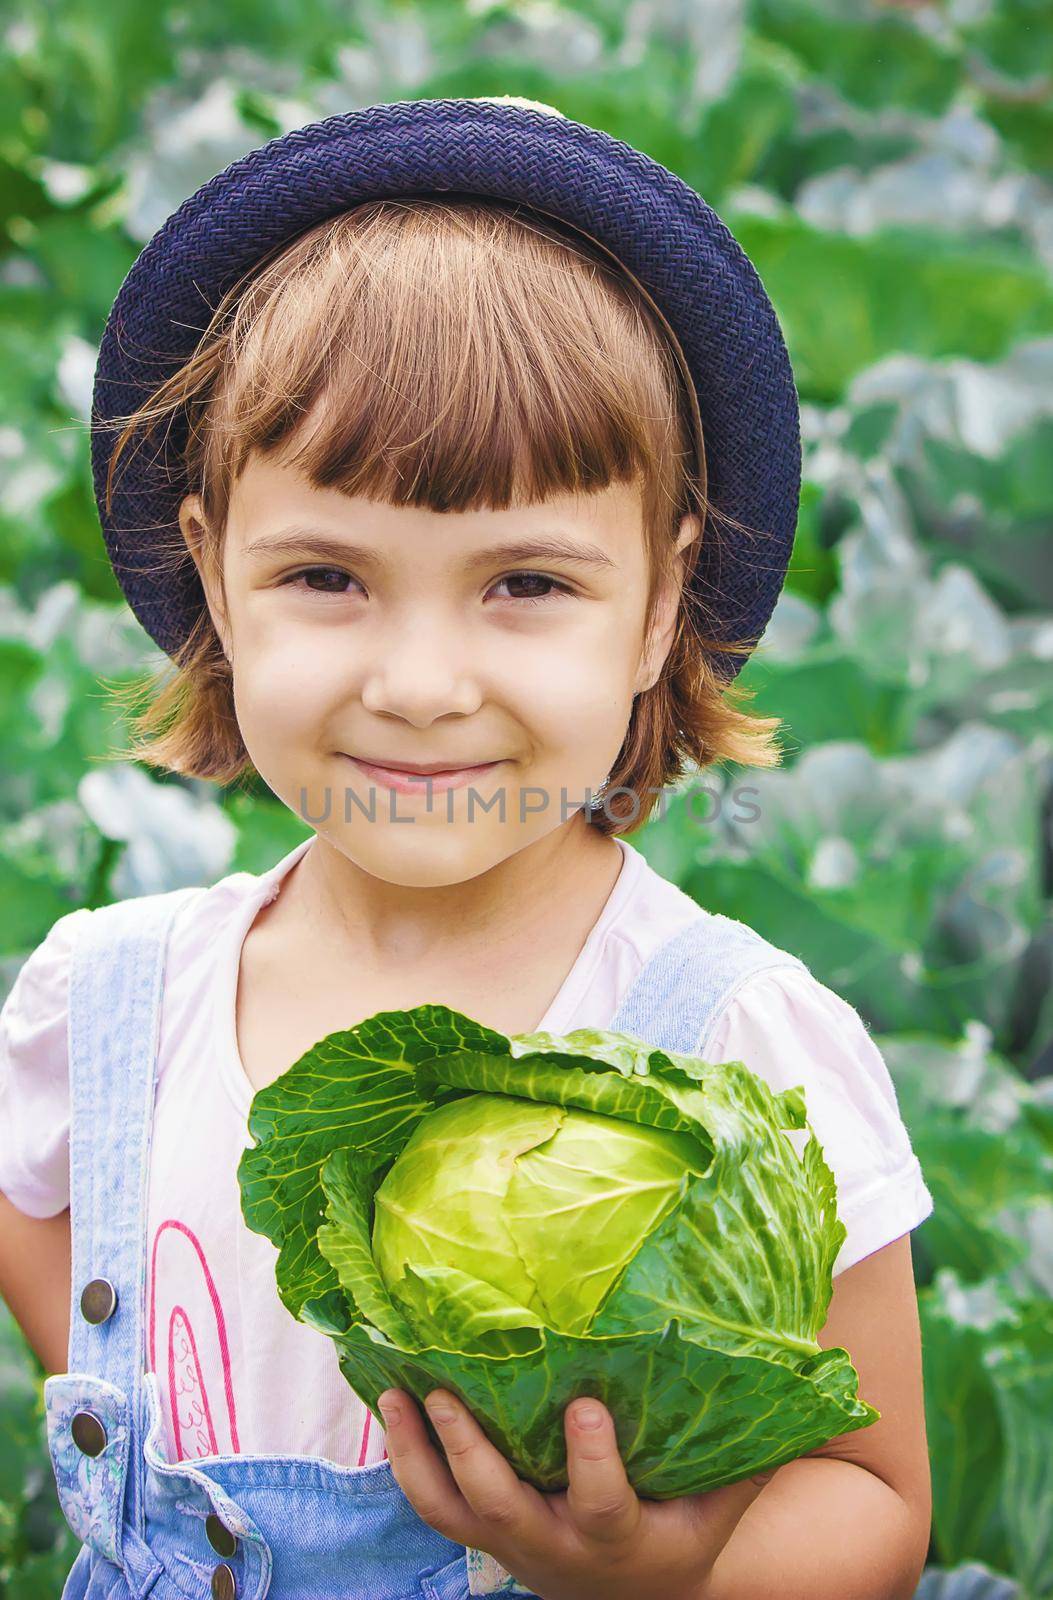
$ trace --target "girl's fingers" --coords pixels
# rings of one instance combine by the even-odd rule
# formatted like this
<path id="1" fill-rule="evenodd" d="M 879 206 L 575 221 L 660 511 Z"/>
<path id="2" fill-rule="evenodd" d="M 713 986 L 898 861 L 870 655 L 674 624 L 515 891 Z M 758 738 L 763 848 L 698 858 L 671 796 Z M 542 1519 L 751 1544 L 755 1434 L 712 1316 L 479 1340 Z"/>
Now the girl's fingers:
<path id="1" fill-rule="evenodd" d="M 404 1391 L 392 1389 L 384 1392 L 377 1401 L 385 1426 L 385 1443 L 393 1474 L 400 1487 L 421 1518 L 436 1530 L 457 1543 L 475 1544 L 481 1531 L 471 1510 L 460 1492 L 449 1468 L 432 1446 L 414 1399 Z"/>
<path id="2" fill-rule="evenodd" d="M 564 1410 L 564 1422 L 567 1447 L 568 1478 L 567 1505 L 574 1523 L 583 1534 L 597 1542 L 621 1542 L 634 1536 L 641 1517 L 640 1502 L 628 1479 L 618 1450 L 613 1420 L 600 1401 L 576 1400 Z"/>
<path id="3" fill-rule="evenodd" d="M 519 1478 L 510 1464 L 491 1443 L 467 1408 L 450 1392 L 438 1389 L 426 1396 L 425 1407 L 442 1443 L 450 1469 L 471 1510 L 490 1527 L 512 1536 L 528 1537 L 536 1529 L 538 1513 L 545 1508 L 538 1492 Z"/>

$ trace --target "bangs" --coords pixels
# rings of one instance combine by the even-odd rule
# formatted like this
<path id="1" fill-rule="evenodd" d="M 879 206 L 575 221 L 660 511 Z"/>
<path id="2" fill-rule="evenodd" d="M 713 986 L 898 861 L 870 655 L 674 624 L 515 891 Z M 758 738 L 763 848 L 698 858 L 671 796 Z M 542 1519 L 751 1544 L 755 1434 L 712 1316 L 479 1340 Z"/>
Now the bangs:
<path id="1" fill-rule="evenodd" d="M 640 481 L 646 526 L 671 526 L 688 509 L 695 429 L 673 348 L 651 319 L 640 288 L 595 244 L 558 222 L 508 202 L 419 198 L 369 202 L 311 229 L 256 275 L 234 302 L 223 361 L 191 435 L 205 514 L 214 527 L 225 526 L 231 489 L 252 451 L 273 454 L 318 486 L 393 504 L 443 511 L 498 510 L 565 492 L 598 492 L 613 481 Z"/>

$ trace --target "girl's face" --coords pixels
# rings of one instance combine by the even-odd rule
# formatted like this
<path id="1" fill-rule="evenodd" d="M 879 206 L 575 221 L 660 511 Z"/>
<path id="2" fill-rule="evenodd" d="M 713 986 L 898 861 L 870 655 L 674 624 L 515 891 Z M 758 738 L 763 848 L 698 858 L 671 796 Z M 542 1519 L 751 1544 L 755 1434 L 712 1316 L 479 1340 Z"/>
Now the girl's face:
<path id="1" fill-rule="evenodd" d="M 680 587 L 665 594 L 651 644 L 643 636 L 648 573 L 638 487 L 618 484 L 584 497 L 562 496 L 522 508 L 441 514 L 317 489 L 287 465 L 255 453 L 233 489 L 224 549 L 224 595 L 209 586 L 197 554 L 202 512 L 197 495 L 183 499 L 179 521 L 205 584 L 210 611 L 232 665 L 237 720 L 249 757 L 271 790 L 349 861 L 390 884 L 425 887 L 465 882 L 559 828 L 587 828 L 581 808 L 605 779 L 624 740 L 634 695 L 657 680 L 671 641 Z M 485 766 L 462 787 L 398 792 L 355 763 Z M 696 536 L 697 518 L 684 517 L 678 549 Z"/>

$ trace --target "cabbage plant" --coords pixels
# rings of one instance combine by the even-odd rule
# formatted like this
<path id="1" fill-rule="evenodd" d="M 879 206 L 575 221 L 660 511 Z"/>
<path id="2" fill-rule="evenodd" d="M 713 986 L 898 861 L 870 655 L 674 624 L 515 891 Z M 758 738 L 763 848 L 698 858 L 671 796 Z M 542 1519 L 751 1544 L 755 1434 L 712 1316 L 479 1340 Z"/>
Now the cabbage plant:
<path id="1" fill-rule="evenodd" d="M 577 1396 L 595 1395 L 610 1409 L 629 1479 L 639 1494 L 656 1499 L 698 1492 L 777 1466 L 880 1417 L 858 1394 L 858 1375 L 846 1350 L 818 1345 L 832 1291 L 832 1268 L 846 1230 L 837 1217 L 835 1181 L 806 1118 L 802 1088 L 776 1093 L 742 1062 L 712 1063 L 655 1048 L 628 1034 L 589 1029 L 505 1036 L 441 1005 L 377 1014 L 350 1030 L 329 1034 L 254 1098 L 239 1176 L 245 1222 L 277 1245 L 277 1291 L 292 1314 L 334 1339 L 343 1375 L 372 1411 L 385 1388 L 401 1387 L 421 1400 L 438 1385 L 458 1394 L 519 1475 L 544 1491 L 567 1487 L 562 1411 Z"/>

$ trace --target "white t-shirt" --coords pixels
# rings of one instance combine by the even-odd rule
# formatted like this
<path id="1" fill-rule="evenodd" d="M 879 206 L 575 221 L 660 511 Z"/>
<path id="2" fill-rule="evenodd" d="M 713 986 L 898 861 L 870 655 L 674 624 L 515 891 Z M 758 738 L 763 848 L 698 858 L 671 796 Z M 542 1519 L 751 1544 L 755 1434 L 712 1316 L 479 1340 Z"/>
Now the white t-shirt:
<path id="1" fill-rule="evenodd" d="M 313 834 L 262 875 L 232 872 L 179 912 L 173 922 L 166 961 L 148 1203 L 147 1366 L 157 1373 L 171 1460 L 234 1452 L 322 1456 L 342 1465 L 367 1465 L 386 1456 L 383 1432 L 342 1376 L 331 1340 L 294 1319 L 276 1297 L 274 1246 L 243 1223 L 236 1173 L 253 1092 L 237 1051 L 235 997 L 241 946 L 260 908 L 275 897 L 286 874 L 314 840 Z M 834 1268 L 836 1274 L 917 1226 L 933 1208 L 883 1059 L 855 1009 L 804 970 L 782 968 L 748 978 L 718 1016 L 698 1054 L 711 1061 L 742 1059 L 776 1089 L 804 1085 L 808 1116 L 837 1182 L 838 1212 L 848 1232 Z M 0 1016 L 0 1191 L 29 1216 L 49 1217 L 69 1205 L 67 1003 L 70 948 L 86 909 L 62 916 L 22 965 Z M 620 877 L 539 1028 L 559 1035 L 581 1026 L 608 1027 L 633 980 L 658 946 L 698 914 L 693 900 L 651 868 L 641 851 L 619 837 L 624 857 Z"/>

